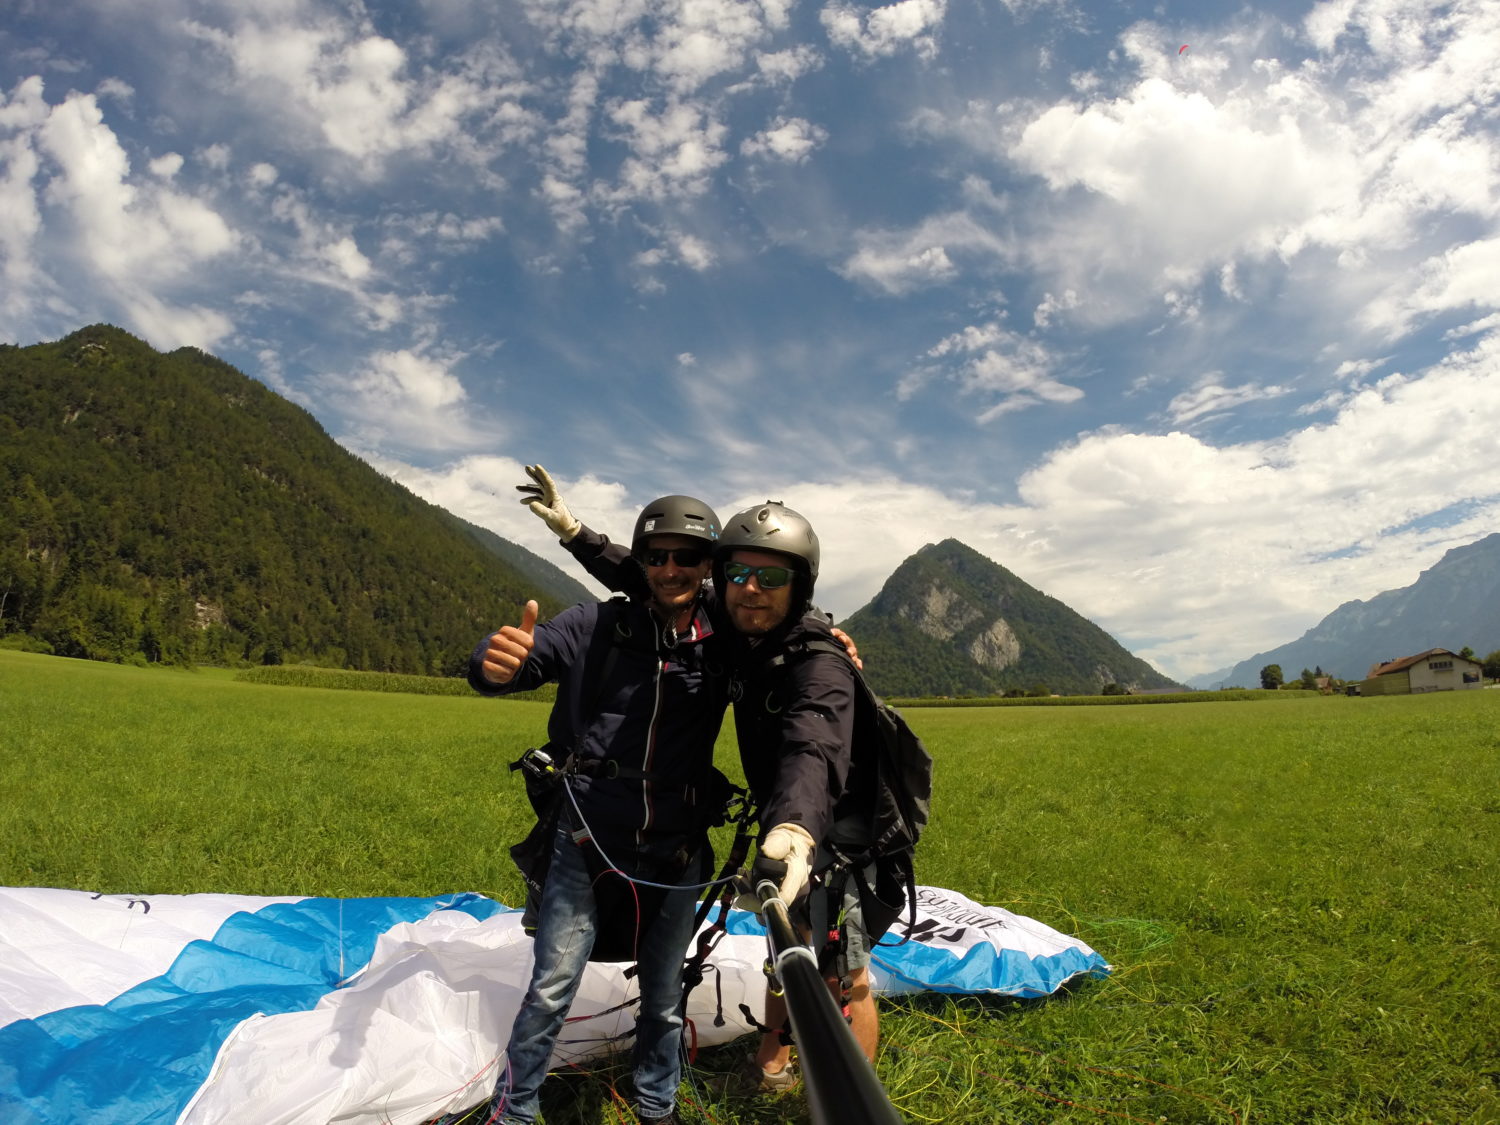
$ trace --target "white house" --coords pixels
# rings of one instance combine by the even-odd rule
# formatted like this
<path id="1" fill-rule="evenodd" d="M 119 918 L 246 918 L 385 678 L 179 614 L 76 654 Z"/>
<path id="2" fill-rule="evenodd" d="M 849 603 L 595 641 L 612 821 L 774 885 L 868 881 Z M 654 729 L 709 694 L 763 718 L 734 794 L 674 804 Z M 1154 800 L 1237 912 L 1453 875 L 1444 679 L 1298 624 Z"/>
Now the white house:
<path id="1" fill-rule="evenodd" d="M 1450 690 L 1477 689 L 1483 686 L 1482 662 L 1464 657 L 1446 649 L 1436 648 L 1416 655 L 1373 665 L 1361 687 L 1362 695 L 1411 694 Z"/>

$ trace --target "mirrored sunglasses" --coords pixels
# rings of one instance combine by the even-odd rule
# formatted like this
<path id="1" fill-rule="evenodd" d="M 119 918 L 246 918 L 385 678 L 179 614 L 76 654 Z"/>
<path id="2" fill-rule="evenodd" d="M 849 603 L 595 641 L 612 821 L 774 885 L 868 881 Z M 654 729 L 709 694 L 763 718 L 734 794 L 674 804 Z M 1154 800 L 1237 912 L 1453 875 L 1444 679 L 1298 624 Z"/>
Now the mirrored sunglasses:
<path id="1" fill-rule="evenodd" d="M 728 562 L 723 565 L 726 579 L 738 585 L 745 585 L 751 576 L 755 576 L 758 586 L 764 590 L 774 590 L 785 586 L 792 580 L 793 572 L 789 567 L 776 565 L 754 566 L 738 562 Z"/>
<path id="2" fill-rule="evenodd" d="M 669 558 L 680 568 L 691 568 L 700 565 L 707 557 L 707 551 L 701 548 L 691 547 L 669 549 L 659 548 L 648 548 L 640 550 L 636 555 L 648 567 L 661 567 L 666 565 Z"/>

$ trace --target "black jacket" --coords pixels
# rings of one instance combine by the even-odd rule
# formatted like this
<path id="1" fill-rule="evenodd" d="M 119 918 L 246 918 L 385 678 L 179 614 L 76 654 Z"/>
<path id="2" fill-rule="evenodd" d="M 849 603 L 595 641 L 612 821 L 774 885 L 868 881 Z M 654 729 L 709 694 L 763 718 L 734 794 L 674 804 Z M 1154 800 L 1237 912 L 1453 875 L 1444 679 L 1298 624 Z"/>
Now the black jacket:
<path id="1" fill-rule="evenodd" d="M 762 832 L 786 821 L 803 825 L 816 842 L 824 841 L 835 820 L 845 816 L 860 798 L 848 789 L 857 687 L 851 666 L 844 658 L 825 652 L 802 652 L 802 643 L 813 638 L 831 641 L 830 621 L 818 612 L 807 613 L 755 644 L 735 632 L 712 589 L 705 589 L 704 597 L 713 628 L 724 643 L 730 666 L 730 688 L 743 770 L 759 810 Z M 610 588 L 636 592 L 645 587 L 643 572 L 627 550 L 585 527 L 566 547 L 591 575 Z"/>

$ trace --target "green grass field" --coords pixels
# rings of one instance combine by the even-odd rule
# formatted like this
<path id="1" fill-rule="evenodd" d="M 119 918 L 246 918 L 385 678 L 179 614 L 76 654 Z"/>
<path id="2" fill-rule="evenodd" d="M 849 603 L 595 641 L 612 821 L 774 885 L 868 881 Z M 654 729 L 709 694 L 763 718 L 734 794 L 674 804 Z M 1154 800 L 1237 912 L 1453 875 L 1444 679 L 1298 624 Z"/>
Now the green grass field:
<path id="1" fill-rule="evenodd" d="M 1500 690 L 1418 697 L 1305 699 L 1181 706 L 918 709 L 908 715 L 938 762 L 933 823 L 919 855 L 919 877 L 1081 935 L 1117 967 L 1114 975 L 1042 1003 L 923 997 L 882 1004 L 881 1077 L 910 1122 L 1500 1123 Z M 216 675 L 109 666 L 0 650 L 0 884 L 87 888 L 106 892 L 373 895 L 477 890 L 517 903 L 519 886 L 505 850 L 529 825 L 524 797 L 505 764 L 541 736 L 547 704 L 256 685 Z M 606 1064 L 548 1085 L 552 1123 L 630 1121 L 611 1091 L 622 1068 Z M 684 1091 L 686 1120 L 737 1123 L 807 1120 L 800 1096 L 748 1101 L 711 1096 L 699 1085 Z M 738 1047 L 704 1053 L 694 1077 L 729 1069 Z M 735 758 L 728 736 L 719 745 L 726 766 Z"/>

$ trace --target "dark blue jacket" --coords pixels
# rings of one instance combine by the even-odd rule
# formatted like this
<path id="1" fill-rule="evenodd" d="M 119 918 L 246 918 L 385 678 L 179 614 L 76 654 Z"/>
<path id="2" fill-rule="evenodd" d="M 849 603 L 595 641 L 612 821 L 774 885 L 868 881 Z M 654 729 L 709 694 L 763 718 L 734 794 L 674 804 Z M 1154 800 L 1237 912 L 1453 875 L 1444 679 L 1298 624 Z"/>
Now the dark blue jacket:
<path id="1" fill-rule="evenodd" d="M 756 644 L 735 632 L 712 589 L 705 589 L 704 600 L 728 658 L 740 756 L 747 783 L 758 807 L 761 832 L 786 821 L 802 824 L 816 842 L 823 843 L 834 821 L 856 811 L 864 796 L 849 789 L 857 687 L 851 666 L 842 658 L 828 653 L 799 653 L 799 643 L 814 638 L 832 641 L 830 620 L 815 610 L 799 617 Z M 566 547 L 591 575 L 608 587 L 636 595 L 645 588 L 643 571 L 625 549 L 586 527 Z"/>
<path id="2" fill-rule="evenodd" d="M 571 753 L 580 767 L 571 785 L 580 810 L 602 845 L 626 843 L 645 849 L 700 834 L 721 795 L 710 792 L 713 751 L 726 703 L 727 683 L 710 619 L 700 606 L 689 629 L 680 639 L 664 635 L 654 615 L 641 603 L 616 599 L 609 602 L 576 605 L 534 629 L 535 648 L 510 683 L 499 687 L 484 681 L 481 668 L 488 637 L 481 639 L 470 659 L 469 684 L 485 695 L 505 695 L 556 681 L 559 691 L 548 721 L 549 752 L 559 764 Z M 627 776 L 615 776 L 611 763 L 626 770 Z"/>

